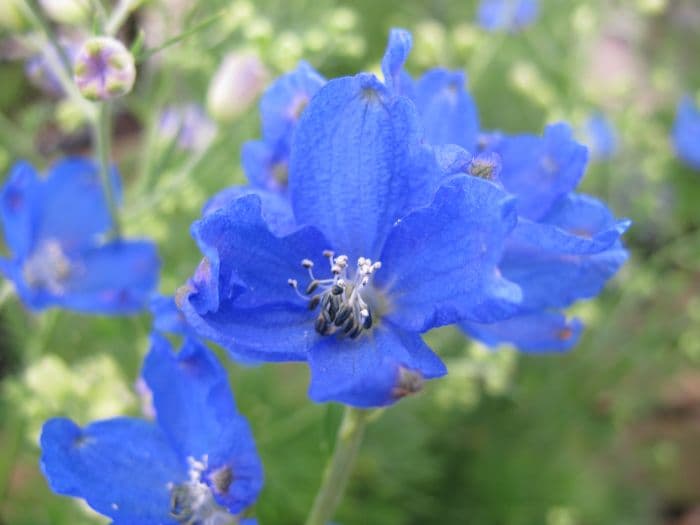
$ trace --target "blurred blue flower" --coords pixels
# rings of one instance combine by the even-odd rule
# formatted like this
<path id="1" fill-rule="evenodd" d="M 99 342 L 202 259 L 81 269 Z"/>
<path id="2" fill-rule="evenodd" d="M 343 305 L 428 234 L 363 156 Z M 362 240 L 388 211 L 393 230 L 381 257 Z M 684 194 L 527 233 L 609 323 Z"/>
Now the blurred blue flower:
<path id="1" fill-rule="evenodd" d="M 518 224 L 509 238 L 499 268 L 503 276 L 522 287 L 523 296 L 518 315 L 509 320 L 489 325 L 477 323 L 462 323 L 463 328 L 474 337 L 492 345 L 508 342 L 525 351 L 566 350 L 575 344 L 582 327 L 580 320 L 568 320 L 558 311 L 581 299 L 594 297 L 626 261 L 628 254 L 619 240 L 631 223 L 627 220 L 617 220 L 602 202 L 590 196 L 572 193 L 582 176 L 586 166 L 586 148 L 573 140 L 570 128 L 563 124 L 547 126 L 543 137 L 528 135 L 493 137 L 489 144 L 490 150 L 499 154 L 502 160 L 502 171 L 499 179 L 506 190 L 518 197 Z"/>
<path id="2" fill-rule="evenodd" d="M 421 117 L 425 138 L 430 144 L 456 144 L 472 152 L 475 150 L 479 128 L 478 108 L 466 88 L 466 75 L 460 71 L 452 71 L 442 68 L 435 68 L 428 71 L 415 81 L 403 70 L 403 65 L 407 58 L 412 45 L 411 33 L 401 29 L 392 29 L 382 63 L 382 70 L 387 86 L 397 92 L 409 98 L 414 102 Z"/>
<path id="3" fill-rule="evenodd" d="M 13 282 L 17 292 L 26 306 L 35 311 L 54 306 L 88 313 L 119 314 L 136 312 L 144 307 L 158 280 L 159 262 L 155 245 L 151 242 L 105 238 L 111 222 L 97 166 L 93 162 L 79 158 L 68 158 L 55 164 L 43 179 L 27 162 L 19 162 L 12 169 L 7 181 L 0 190 L 0 216 L 4 228 L 6 244 L 11 252 L 11 259 L 0 257 L 0 273 Z M 112 172 L 115 193 L 119 193 L 117 173 Z"/>
<path id="4" fill-rule="evenodd" d="M 694 168 L 700 170 L 700 109 L 689 96 L 684 96 L 681 100 L 678 106 L 676 118 L 673 129 L 672 138 L 677 154 L 685 163 Z"/>
<path id="5" fill-rule="evenodd" d="M 604 160 L 613 157 L 617 150 L 617 135 L 612 123 L 601 113 L 597 112 L 590 115 L 586 121 L 581 131 L 583 142 L 587 145 L 591 160 Z"/>
<path id="6" fill-rule="evenodd" d="M 539 14 L 539 0 L 481 0 L 478 11 L 478 23 L 487 30 L 492 31 L 518 31 L 533 23 Z"/>
<path id="7" fill-rule="evenodd" d="M 329 81 L 310 101 L 295 129 L 289 164 L 289 193 L 294 222 L 298 227 L 281 236 L 264 212 L 265 201 L 258 195 L 239 196 L 194 224 L 192 231 L 205 257 L 191 280 L 178 292 L 177 301 L 197 334 L 223 345 L 234 357 L 272 361 L 307 361 L 311 369 L 310 398 L 319 402 L 334 400 L 361 407 L 386 405 L 419 389 L 424 380 L 444 375 L 445 366 L 421 339 L 420 332 L 465 319 L 484 322 L 505 318 L 520 300 L 519 288 L 499 277 L 495 268 L 502 255 L 502 243 L 517 222 L 514 201 L 490 181 L 441 169 L 443 156 L 424 143 L 415 106 L 369 73 Z M 468 155 L 454 145 L 453 159 Z"/>
<path id="8" fill-rule="evenodd" d="M 55 418 L 45 423 L 41 437 L 41 467 L 52 489 L 59 494 L 82 498 L 96 511 L 111 518 L 115 525 L 174 525 L 185 523 L 209 525 L 227 525 L 254 503 L 261 489 L 263 481 L 262 467 L 248 423 L 236 409 L 225 371 L 206 347 L 188 340 L 176 355 L 166 339 L 153 335 L 151 349 L 144 363 L 143 378 L 152 393 L 156 422 L 123 417 L 91 423 L 83 429 L 67 418 Z M 252 524 L 255 520 L 245 520 L 241 523 Z"/>

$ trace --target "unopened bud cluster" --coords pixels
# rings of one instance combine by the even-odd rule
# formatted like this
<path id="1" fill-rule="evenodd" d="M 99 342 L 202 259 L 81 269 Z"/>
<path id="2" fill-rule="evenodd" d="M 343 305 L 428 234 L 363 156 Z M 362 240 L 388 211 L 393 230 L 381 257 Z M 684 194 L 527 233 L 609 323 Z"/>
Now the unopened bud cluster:
<path id="1" fill-rule="evenodd" d="M 136 72 L 133 56 L 120 41 L 110 37 L 93 37 L 84 42 L 74 62 L 74 79 L 81 93 L 85 98 L 97 101 L 110 99 L 125 95 L 131 91 L 135 80 Z"/>

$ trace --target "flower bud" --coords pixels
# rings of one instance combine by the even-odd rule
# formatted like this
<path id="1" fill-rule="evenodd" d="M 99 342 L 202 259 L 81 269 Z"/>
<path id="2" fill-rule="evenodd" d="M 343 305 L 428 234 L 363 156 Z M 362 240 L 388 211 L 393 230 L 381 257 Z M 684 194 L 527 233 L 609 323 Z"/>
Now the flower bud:
<path id="1" fill-rule="evenodd" d="M 215 119 L 222 121 L 232 121 L 246 110 L 255 100 L 265 87 L 268 75 L 265 67 L 257 56 L 251 53 L 231 53 L 226 56 L 213 78 L 210 84 L 207 97 L 207 106 L 210 113 Z"/>
<path id="2" fill-rule="evenodd" d="M 131 91 L 134 83 L 136 74 L 134 60 L 131 54 L 122 43 L 112 37 L 93 37 L 84 42 L 74 62 L 74 79 L 82 95 L 91 100 L 107 100 L 125 95 Z"/>
<path id="3" fill-rule="evenodd" d="M 41 6 L 49 18 L 56 22 L 65 24 L 78 25 L 84 24 L 89 21 L 91 10 L 90 0 L 40 0 Z"/>
<path id="4" fill-rule="evenodd" d="M 22 11 L 21 0 L 4 0 L 0 2 L 0 29 L 7 29 L 11 31 L 20 31 L 28 26 L 28 22 Z"/>

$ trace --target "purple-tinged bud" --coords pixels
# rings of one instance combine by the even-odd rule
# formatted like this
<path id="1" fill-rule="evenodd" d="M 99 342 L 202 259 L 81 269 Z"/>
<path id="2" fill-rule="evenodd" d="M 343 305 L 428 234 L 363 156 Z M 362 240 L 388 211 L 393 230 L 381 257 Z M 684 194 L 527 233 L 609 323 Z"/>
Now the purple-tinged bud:
<path id="1" fill-rule="evenodd" d="M 107 100 L 125 95 L 131 91 L 135 80 L 136 72 L 133 56 L 120 41 L 110 37 L 93 37 L 84 42 L 74 62 L 74 79 L 82 95 L 86 98 L 92 100 Z"/>
<path id="2" fill-rule="evenodd" d="M 159 122 L 159 135 L 167 141 L 175 141 L 180 149 L 188 151 L 200 152 L 205 150 L 216 136 L 217 129 L 216 125 L 208 116 L 202 107 L 193 103 L 180 106 L 167 106 L 161 114 Z"/>
<path id="3" fill-rule="evenodd" d="M 268 77 L 267 70 L 256 54 L 249 53 L 229 53 L 224 59 L 211 81 L 207 97 L 207 107 L 211 115 L 217 120 L 226 122 L 233 120 L 248 109 L 265 87 Z"/>

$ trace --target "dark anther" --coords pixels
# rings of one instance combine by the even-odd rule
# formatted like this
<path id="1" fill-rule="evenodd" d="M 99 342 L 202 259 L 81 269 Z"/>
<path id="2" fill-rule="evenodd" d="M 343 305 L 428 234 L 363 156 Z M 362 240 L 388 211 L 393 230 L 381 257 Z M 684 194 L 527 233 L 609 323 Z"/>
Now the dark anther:
<path id="1" fill-rule="evenodd" d="M 343 327 L 343 331 L 346 335 L 347 334 L 352 330 L 355 328 L 355 321 L 353 317 L 349 317 L 345 323 Z"/>
<path id="2" fill-rule="evenodd" d="M 349 318 L 353 311 L 352 307 L 344 304 L 340 308 L 335 317 L 334 322 L 336 326 L 340 326 Z"/>
<path id="3" fill-rule="evenodd" d="M 363 330 L 362 326 L 358 324 L 356 324 L 355 329 L 348 334 L 351 339 L 355 339 L 360 335 Z"/>
<path id="4" fill-rule="evenodd" d="M 319 285 L 320 284 L 318 280 L 314 279 L 309 284 L 306 289 L 306 294 L 309 295 L 313 293 Z"/>
<path id="5" fill-rule="evenodd" d="M 373 321 L 372 316 L 370 311 L 368 309 L 368 314 L 366 318 L 364 319 L 363 326 L 364 329 L 369 330 L 372 326 Z"/>
<path id="6" fill-rule="evenodd" d="M 330 328 L 330 324 L 328 323 L 323 315 L 319 315 L 315 322 L 315 328 L 317 332 L 321 335 L 328 335 Z"/>
<path id="7" fill-rule="evenodd" d="M 331 293 L 334 295 L 339 295 L 343 293 L 344 289 L 344 287 L 338 284 L 334 284 L 332 288 Z"/>
<path id="8" fill-rule="evenodd" d="M 330 297 L 328 309 L 332 320 L 334 320 L 340 308 L 341 304 L 341 299 L 337 296 L 330 295 Z"/>
<path id="9" fill-rule="evenodd" d="M 314 310 L 319 304 L 321 300 L 321 296 L 320 295 L 316 295 L 310 299 L 308 306 L 309 310 Z"/>

